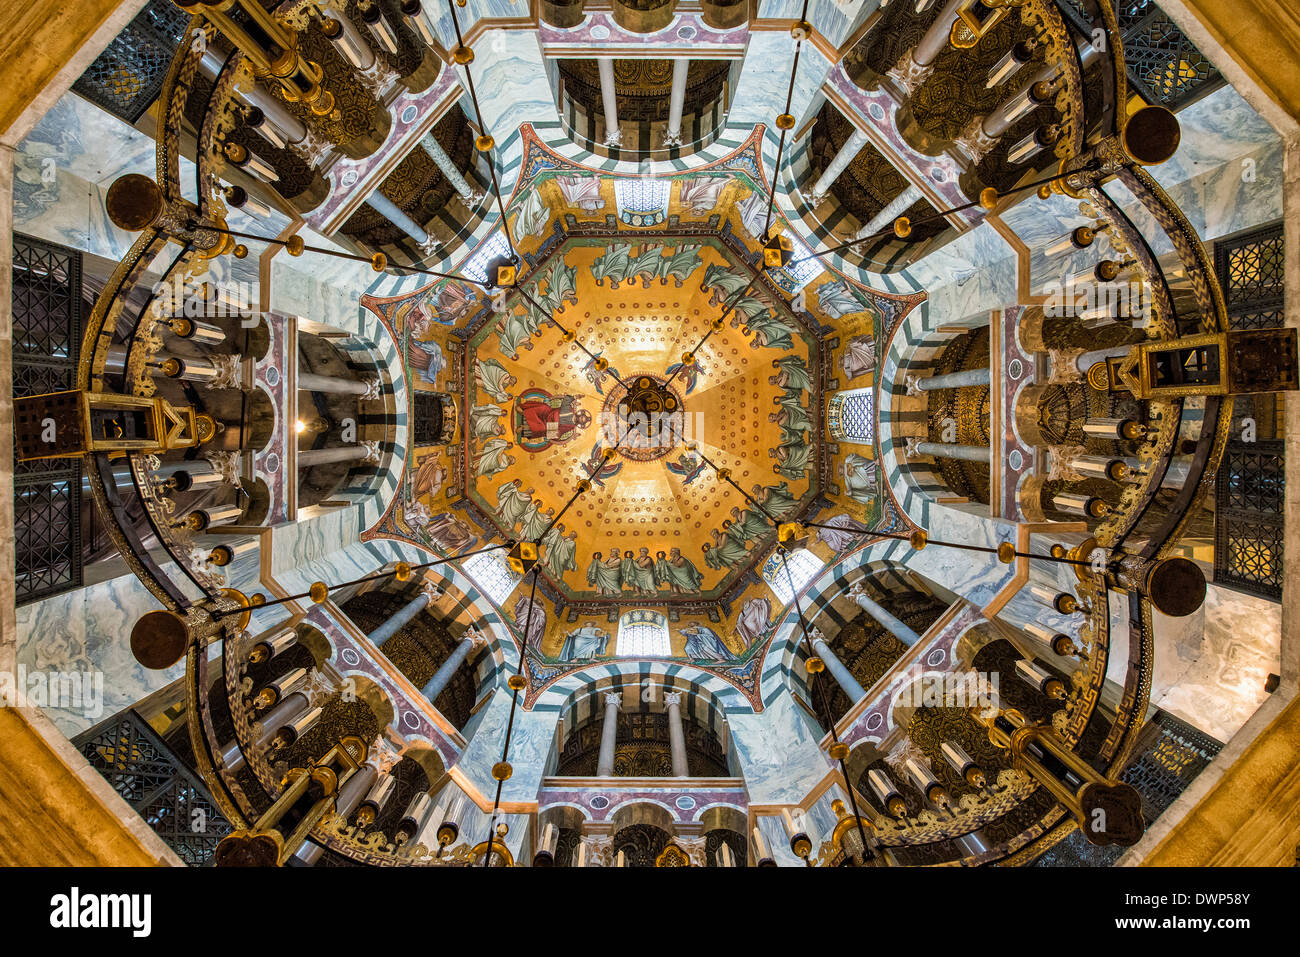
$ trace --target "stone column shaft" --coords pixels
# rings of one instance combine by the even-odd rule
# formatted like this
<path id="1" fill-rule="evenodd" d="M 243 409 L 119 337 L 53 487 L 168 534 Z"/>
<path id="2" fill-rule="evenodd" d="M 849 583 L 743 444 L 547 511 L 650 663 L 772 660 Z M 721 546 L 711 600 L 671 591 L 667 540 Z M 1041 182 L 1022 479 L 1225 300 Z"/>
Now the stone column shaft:
<path id="1" fill-rule="evenodd" d="M 818 637 L 813 639 L 812 646 L 813 650 L 825 663 L 826 669 L 849 697 L 851 701 L 856 702 L 865 696 L 866 692 L 848 669 L 831 650 L 825 639 Z"/>
<path id="2" fill-rule="evenodd" d="M 673 72 L 670 96 L 670 106 L 667 132 L 665 138 L 665 146 L 680 146 L 682 141 L 682 122 L 688 71 L 690 62 L 689 58 L 676 58 L 673 63 Z"/>
<path id="3" fill-rule="evenodd" d="M 419 245 L 424 246 L 429 243 L 429 234 L 395 204 L 377 190 L 364 199 L 365 204 L 381 214 Z"/>
<path id="4" fill-rule="evenodd" d="M 478 197 L 460 170 L 430 132 L 421 139 L 420 144 L 428 154 L 462 199 L 468 204 L 476 202 Z"/>
<path id="5" fill-rule="evenodd" d="M 912 59 L 918 66 L 927 67 L 935 60 L 948 44 L 952 26 L 958 15 L 958 11 L 966 0 L 948 0 L 944 7 L 912 53 Z"/>
<path id="6" fill-rule="evenodd" d="M 991 459 L 990 449 L 986 447 L 933 442 L 920 442 L 908 449 L 909 454 L 948 458 L 988 464 Z"/>
<path id="7" fill-rule="evenodd" d="M 682 696 L 680 692 L 665 693 L 664 698 L 667 709 L 670 741 L 672 772 L 674 777 L 689 777 L 689 770 L 686 752 L 686 746 L 680 706 Z"/>
<path id="8" fill-rule="evenodd" d="M 860 240 L 872 236 L 891 224 L 905 211 L 923 197 L 919 188 L 914 186 L 910 186 L 884 208 L 855 235 L 854 240 Z"/>
<path id="9" fill-rule="evenodd" d="M 302 450 L 297 455 L 297 468 L 305 468 L 318 465 L 354 461 L 362 461 L 375 457 L 376 448 L 363 444 L 330 448 Z"/>
<path id="10" fill-rule="evenodd" d="M 610 146 L 617 146 L 621 140 L 621 135 L 618 124 L 617 99 L 612 58 L 603 57 L 598 59 L 598 67 L 606 132 L 605 143 Z"/>
<path id="11" fill-rule="evenodd" d="M 985 386 L 989 385 L 991 381 L 990 368 L 981 368 L 962 371 L 944 375 L 921 378 L 915 380 L 915 387 L 917 391 L 929 391 L 950 388 Z"/>
<path id="12" fill-rule="evenodd" d="M 430 702 L 434 701 L 445 688 L 461 665 L 480 640 L 475 632 L 469 630 L 462 638 L 450 656 L 443 663 L 422 689 L 422 693 Z"/>
<path id="13" fill-rule="evenodd" d="M 411 600 L 397 612 L 384 622 L 369 635 L 371 642 L 377 647 L 381 647 L 389 639 L 430 605 L 432 601 L 432 593 L 423 590 L 420 595 Z"/>
<path id="14" fill-rule="evenodd" d="M 324 376 L 311 373 L 304 373 L 300 372 L 297 377 L 297 388 L 304 391 L 337 394 L 365 395 L 373 390 L 373 386 L 365 382 L 338 377 Z"/>
<path id="15" fill-rule="evenodd" d="M 812 192 L 813 202 L 819 202 L 829 191 L 832 185 L 868 142 L 868 136 L 862 131 L 856 129 L 837 152 L 814 186 Z"/>
<path id="16" fill-rule="evenodd" d="M 604 697 L 605 703 L 605 712 L 603 722 L 597 772 L 598 776 L 613 776 L 617 726 L 617 717 L 620 706 L 620 695 L 616 693 L 606 693 Z"/>
<path id="17" fill-rule="evenodd" d="M 909 647 L 916 645 L 921 640 L 921 636 L 865 593 L 864 589 L 859 588 L 851 593 L 856 603 L 883 627 Z"/>

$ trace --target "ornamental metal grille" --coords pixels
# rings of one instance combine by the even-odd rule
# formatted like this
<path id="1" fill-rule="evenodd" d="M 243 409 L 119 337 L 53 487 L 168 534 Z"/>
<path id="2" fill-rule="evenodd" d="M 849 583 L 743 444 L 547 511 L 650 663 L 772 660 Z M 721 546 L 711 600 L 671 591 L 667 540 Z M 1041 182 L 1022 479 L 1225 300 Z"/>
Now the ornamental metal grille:
<path id="1" fill-rule="evenodd" d="M 191 17 L 168 0 L 149 0 L 148 4 L 107 47 L 73 85 L 73 90 L 93 103 L 130 124 L 134 124 L 149 108 L 160 93 L 173 56 L 184 35 Z"/>
<path id="2" fill-rule="evenodd" d="M 1261 441 L 1247 444 L 1235 439 L 1229 443 L 1216 478 L 1215 549 L 1214 580 L 1216 584 L 1280 602 L 1284 562 L 1284 522 L 1285 464 L 1284 447 L 1282 441 Z"/>
<path id="3" fill-rule="evenodd" d="M 872 388 L 864 388 L 837 393 L 828 404 L 827 418 L 828 428 L 833 439 L 869 445 L 874 443 L 874 397 Z"/>
<path id="4" fill-rule="evenodd" d="M 81 334 L 81 253 L 15 233 L 13 239 L 13 359 L 13 394 L 15 398 L 74 389 Z M 82 581 L 81 504 L 81 460 L 76 458 L 54 458 L 15 463 L 14 486 L 15 583 L 17 603 L 21 604 L 79 587 Z"/>
<path id="5" fill-rule="evenodd" d="M 1231 329 L 1277 328 L 1284 325 L 1285 244 L 1282 223 L 1219 240 L 1214 247 L 1216 273 L 1223 291 Z"/>
<path id="6" fill-rule="evenodd" d="M 1123 0 L 1114 4 L 1123 45 L 1129 82 L 1147 102 L 1164 106 L 1176 112 L 1223 85 L 1224 81 L 1219 73 L 1153 0 Z M 1085 33 L 1092 33 L 1092 19 L 1083 0 L 1061 0 L 1059 5 L 1063 14 Z"/>
<path id="7" fill-rule="evenodd" d="M 132 710 L 128 709 L 73 738 L 72 742 L 89 762 L 182 860 L 191 866 L 209 866 L 217 843 L 232 829 L 200 780 L 179 760 L 146 722 Z"/>

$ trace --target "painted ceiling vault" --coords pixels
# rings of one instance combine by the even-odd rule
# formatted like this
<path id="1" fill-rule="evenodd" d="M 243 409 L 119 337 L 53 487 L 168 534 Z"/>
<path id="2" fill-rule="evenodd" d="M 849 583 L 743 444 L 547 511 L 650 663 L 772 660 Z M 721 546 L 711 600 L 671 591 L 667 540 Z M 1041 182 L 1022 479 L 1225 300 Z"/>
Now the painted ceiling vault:
<path id="1" fill-rule="evenodd" d="M 773 524 L 705 463 L 708 458 L 777 519 L 808 518 L 847 501 L 846 517 L 869 528 L 879 516 L 877 478 L 867 445 L 846 457 L 826 437 L 823 394 L 829 380 L 839 388 L 872 385 L 877 341 L 918 299 L 873 292 L 809 261 L 771 274 L 758 270 L 768 191 L 756 159 L 761 127 L 735 152 L 702 169 L 619 178 L 577 165 L 548 149 L 528 128 L 521 175 L 506 208 L 512 238 L 522 257 L 518 289 L 496 290 L 442 279 L 402 297 L 363 300 L 402 341 L 415 390 L 414 432 L 420 436 L 421 392 L 443 392 L 457 409 L 455 439 L 445 445 L 416 443 L 400 494 L 371 537 L 397 537 L 454 554 L 504 539 L 542 540 L 541 594 L 569 619 L 596 613 L 611 621 L 620 608 L 656 608 L 723 621 L 747 589 L 761 584 L 761 568 L 776 543 Z M 681 433 L 647 449 L 618 439 L 619 408 L 630 386 L 646 378 L 665 387 L 682 410 Z M 491 236 L 458 268 L 479 277 L 505 247 Z M 548 658 L 559 654 L 563 635 L 548 636 L 541 648 Z M 579 482 L 590 474 L 593 488 L 566 508 Z M 733 299 L 736 305 L 720 329 L 709 331 Z M 681 359 L 707 335 L 691 366 Z"/>

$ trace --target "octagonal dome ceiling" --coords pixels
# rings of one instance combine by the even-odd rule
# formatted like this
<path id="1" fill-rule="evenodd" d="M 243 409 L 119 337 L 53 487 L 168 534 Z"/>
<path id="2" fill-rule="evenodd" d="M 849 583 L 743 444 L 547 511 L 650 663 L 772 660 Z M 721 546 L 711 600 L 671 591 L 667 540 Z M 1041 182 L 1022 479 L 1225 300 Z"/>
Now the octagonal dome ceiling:
<path id="1" fill-rule="evenodd" d="M 694 367 L 677 369 L 682 357 L 707 333 L 735 284 L 747 285 L 753 270 L 716 235 L 654 231 L 612 241 L 577 231 L 541 260 L 526 280 L 537 298 L 609 365 L 603 372 L 552 323 L 529 333 L 526 303 L 492 318 L 469 342 L 468 444 L 465 486 L 481 512 L 508 537 L 537 540 L 588 474 L 593 482 L 543 540 L 545 573 L 571 603 L 628 599 L 672 601 L 715 597 L 772 543 L 776 531 L 704 462 L 731 470 L 735 480 L 777 517 L 793 516 L 818 491 L 817 391 L 818 338 L 774 296 L 755 296 L 750 320 L 739 314 L 698 351 Z M 665 435 L 652 449 L 618 442 L 618 405 L 635 379 L 664 382 L 676 372 L 668 393 L 684 408 L 682 442 Z M 619 452 L 608 464 L 600 456 L 605 447 Z"/>
<path id="2" fill-rule="evenodd" d="M 438 487 L 454 492 L 455 511 L 431 517 L 423 465 L 408 473 L 406 493 L 376 531 L 462 552 L 484 541 L 543 538 L 541 591 L 578 612 L 620 605 L 697 605 L 727 601 L 748 582 L 775 542 L 775 528 L 705 462 L 706 457 L 779 519 L 815 514 L 834 470 L 825 452 L 822 394 L 845 327 L 867 339 L 907 309 L 908 299 L 871 292 L 813 263 L 771 273 L 758 271 L 768 192 L 756 160 L 761 127 L 738 150 L 701 170 L 621 178 L 577 165 L 551 151 L 525 126 L 525 160 L 507 211 L 520 263 L 518 289 L 491 295 L 478 286 L 443 279 L 408 296 L 369 303 L 407 344 L 418 388 L 445 384 L 455 391 L 460 428 Z M 684 411 L 682 434 L 651 450 L 618 443 L 618 405 L 638 378 L 662 387 Z M 482 277 L 506 248 L 499 230 L 458 267 L 464 275 Z M 682 355 L 700 343 L 732 297 L 743 293 L 732 316 L 699 347 L 693 367 L 681 367 Z M 590 474 L 593 486 L 565 510 L 579 483 Z M 617 455 L 605 462 L 601 453 L 616 445 Z"/>

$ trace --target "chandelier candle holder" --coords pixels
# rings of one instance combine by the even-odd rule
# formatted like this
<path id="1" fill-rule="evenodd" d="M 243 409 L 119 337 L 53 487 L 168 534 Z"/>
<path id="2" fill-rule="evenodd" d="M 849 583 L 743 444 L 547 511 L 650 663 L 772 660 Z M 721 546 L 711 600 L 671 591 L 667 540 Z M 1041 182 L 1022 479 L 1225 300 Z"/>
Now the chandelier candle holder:
<path id="1" fill-rule="evenodd" d="M 1058 700 L 1064 700 L 1067 696 L 1067 688 L 1065 682 L 1050 672 L 1041 664 L 1030 659 L 1019 659 L 1015 666 L 1015 674 L 1027 684 L 1051 699 Z"/>
<path id="2" fill-rule="evenodd" d="M 299 690 L 307 683 L 308 671 L 304 668 L 298 668 L 286 673 L 268 684 L 258 691 L 252 700 L 252 707 L 257 711 L 263 711 L 277 704 L 289 695 Z"/>
<path id="3" fill-rule="evenodd" d="M 755 825 L 752 830 L 751 835 L 756 866 L 761 867 L 773 867 L 777 866 L 775 859 L 767 842 L 759 826 Z"/>
<path id="4" fill-rule="evenodd" d="M 256 640 L 250 648 L 247 658 L 248 662 L 253 665 L 266 663 L 297 643 L 297 632 L 295 627 L 289 626 L 274 631 L 267 635 Z"/>
<path id="5" fill-rule="evenodd" d="M 414 836 L 418 835 L 422 832 L 424 823 L 433 810 L 433 803 L 428 793 L 422 791 L 412 798 L 395 829 L 395 844 L 400 847 L 404 845 Z"/>
<path id="6" fill-rule="evenodd" d="M 283 790 L 273 803 L 257 820 L 252 828 L 239 828 L 223 838 L 213 853 L 216 866 L 281 866 L 302 847 L 311 831 L 332 809 L 340 789 L 358 770 L 366 755 L 367 745 L 358 737 L 346 736 L 321 758 L 310 766 L 291 769 L 282 782 Z M 293 811 L 301 811 L 291 831 L 286 835 L 280 825 L 287 819 L 294 821 Z"/>
<path id="7" fill-rule="evenodd" d="M 969 784 L 987 793 L 988 789 L 988 779 L 983 770 L 965 750 L 957 743 L 948 741 L 941 744 L 940 751 L 947 764 L 955 771 Z"/>

